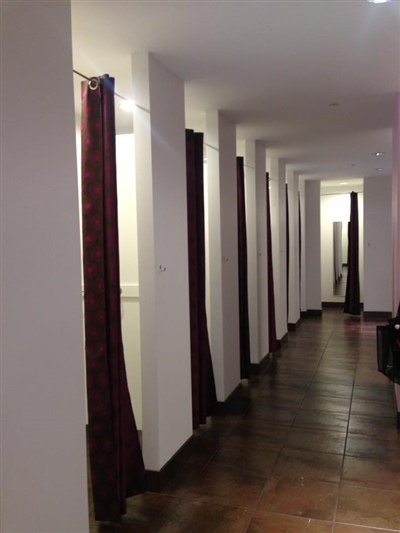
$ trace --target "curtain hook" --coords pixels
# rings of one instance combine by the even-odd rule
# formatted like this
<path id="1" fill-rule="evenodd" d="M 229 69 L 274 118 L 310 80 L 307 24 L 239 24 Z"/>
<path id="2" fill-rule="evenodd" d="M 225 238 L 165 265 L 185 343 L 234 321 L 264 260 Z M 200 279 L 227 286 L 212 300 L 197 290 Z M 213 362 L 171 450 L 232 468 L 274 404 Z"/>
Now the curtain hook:
<path id="1" fill-rule="evenodd" d="M 99 78 L 97 77 L 92 77 L 91 79 L 90 77 L 89 83 L 88 85 L 91 90 L 96 90 L 98 88 L 99 84 Z"/>

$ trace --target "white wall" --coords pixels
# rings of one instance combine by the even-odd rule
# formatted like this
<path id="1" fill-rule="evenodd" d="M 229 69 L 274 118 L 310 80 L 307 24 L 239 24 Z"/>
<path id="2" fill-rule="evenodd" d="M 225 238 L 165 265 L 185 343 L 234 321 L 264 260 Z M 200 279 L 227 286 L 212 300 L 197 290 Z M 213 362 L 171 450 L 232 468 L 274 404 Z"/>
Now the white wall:
<path id="1" fill-rule="evenodd" d="M 135 150 L 137 197 L 138 244 L 139 271 L 143 409 L 142 414 L 143 436 L 143 451 L 146 469 L 159 471 L 192 434 L 191 377 L 187 224 L 186 189 L 186 164 L 184 98 L 183 82 L 150 54 L 145 53 L 132 56 L 133 96 L 140 108 L 135 111 Z"/>
<path id="2" fill-rule="evenodd" d="M 129 389 L 136 422 L 138 429 L 142 429 L 142 391 L 141 368 L 139 297 L 137 228 L 136 196 L 134 138 L 133 134 L 118 135 L 116 139 L 117 167 L 118 214 L 119 234 L 120 260 L 121 305 L 122 319 L 122 331 L 125 360 Z"/>
<path id="3" fill-rule="evenodd" d="M 300 266 L 301 272 L 301 291 L 300 300 L 301 312 L 307 311 L 306 302 L 306 251 L 305 228 L 305 183 L 304 179 L 299 179 L 300 203 L 301 225 L 301 262 Z"/>
<path id="4" fill-rule="evenodd" d="M 289 220 L 289 297 L 288 324 L 297 324 L 300 319 L 300 303 L 299 254 L 299 176 L 292 171 L 286 173 L 287 178 L 288 190 Z"/>
<path id="5" fill-rule="evenodd" d="M 364 178 L 364 235 L 365 239 L 364 254 L 364 311 L 377 312 L 391 312 L 393 296 L 393 272 L 392 225 L 392 214 L 391 210 L 392 198 L 392 177 L 380 177 L 378 178 Z"/>
<path id="6" fill-rule="evenodd" d="M 270 179 L 271 225 L 273 264 L 275 295 L 276 325 L 277 338 L 280 340 L 287 334 L 287 301 L 286 248 L 286 171 L 284 163 L 276 158 L 271 158 L 267 157 L 267 169 L 269 173 Z"/>
<path id="7" fill-rule="evenodd" d="M 334 281 L 333 256 L 333 221 L 342 221 L 344 230 L 345 241 L 347 244 L 347 227 L 350 217 L 350 193 L 342 194 L 321 194 L 321 263 L 322 285 L 322 302 L 344 302 L 344 296 L 337 296 L 333 295 Z M 363 245 L 364 225 L 364 215 L 363 211 L 364 201 L 364 196 L 362 192 L 358 192 L 359 237 L 359 264 L 360 286 L 360 299 L 363 303 L 364 293 L 364 286 L 363 255 L 364 249 Z M 343 257 L 347 257 L 347 253 Z"/>
<path id="8" fill-rule="evenodd" d="M 305 310 L 319 311 L 322 309 L 321 290 L 321 204 L 320 193 L 321 187 L 319 181 L 306 180 L 305 183 L 305 263 L 306 287 Z"/>
<path id="9" fill-rule="evenodd" d="M 6 533 L 88 533 L 85 414 L 81 286 L 73 88 L 70 2 L 30 2 L 1 2 L 2 36 L 1 119 L 2 123 L 1 214 L 1 432 L 1 532 Z"/>
<path id="10" fill-rule="evenodd" d="M 237 189 L 236 166 L 236 126 L 217 110 L 206 112 L 207 176 L 207 208 L 208 220 L 206 226 L 209 230 L 208 239 L 208 250 L 209 294 L 210 302 L 208 319 L 211 348 L 218 400 L 224 402 L 240 382 L 239 304 L 238 299 L 238 248 L 237 225 Z"/>

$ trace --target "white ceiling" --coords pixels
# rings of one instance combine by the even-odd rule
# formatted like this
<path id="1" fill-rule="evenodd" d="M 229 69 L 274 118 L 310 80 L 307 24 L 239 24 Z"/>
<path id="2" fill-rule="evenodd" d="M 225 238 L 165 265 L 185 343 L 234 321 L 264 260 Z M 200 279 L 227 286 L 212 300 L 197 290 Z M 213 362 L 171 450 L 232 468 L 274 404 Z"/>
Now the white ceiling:
<path id="1" fill-rule="evenodd" d="M 74 68 L 90 77 L 108 73 L 116 79 L 116 91 L 132 99 L 131 74 L 131 53 L 151 52 L 185 82 L 185 98 L 187 125 L 201 124 L 205 110 L 220 109 L 237 124 L 237 140 L 255 139 L 264 143 L 270 155 L 283 158 L 290 169 L 309 179 L 349 179 L 392 174 L 392 129 L 396 97 L 400 90 L 400 1 L 378 5 L 369 4 L 366 0 L 268 0 L 262 1 L 198 0 L 165 1 L 74 0 L 72 6 Z M 132 121 L 117 115 L 117 125 L 120 131 L 126 131 Z M 79 92 L 80 79 L 75 75 L 75 91 Z M 385 151 L 384 156 L 377 157 L 372 154 L 377 151 Z"/>

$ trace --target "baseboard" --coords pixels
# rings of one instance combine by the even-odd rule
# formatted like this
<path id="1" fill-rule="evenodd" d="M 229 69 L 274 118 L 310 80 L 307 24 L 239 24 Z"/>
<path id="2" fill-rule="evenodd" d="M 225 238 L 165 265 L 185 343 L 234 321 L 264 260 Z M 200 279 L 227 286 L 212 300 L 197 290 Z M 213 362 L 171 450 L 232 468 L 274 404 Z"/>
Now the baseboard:
<path id="1" fill-rule="evenodd" d="M 336 301 L 334 302 L 322 302 L 322 307 L 325 308 L 344 308 L 344 301 L 340 302 Z"/>
<path id="2" fill-rule="evenodd" d="M 270 354 L 266 354 L 259 363 L 251 363 L 250 369 L 251 375 L 259 375 L 268 367 Z"/>
<path id="3" fill-rule="evenodd" d="M 184 455 L 187 447 L 190 443 L 192 439 L 192 435 L 165 465 L 158 471 L 146 470 L 145 474 L 146 480 L 146 490 L 152 492 L 161 492 L 178 471 L 178 467 L 181 468 L 184 461 Z"/>
<path id="4" fill-rule="evenodd" d="M 309 310 L 301 312 L 301 318 L 321 318 L 322 316 L 322 309 L 309 309 Z"/>
<path id="5" fill-rule="evenodd" d="M 283 346 L 288 342 L 288 333 L 287 333 L 279 340 L 277 340 L 278 348 L 279 349 Z"/>
<path id="6" fill-rule="evenodd" d="M 301 324 L 301 318 L 295 323 L 288 323 L 288 331 L 296 331 Z"/>
<path id="7" fill-rule="evenodd" d="M 372 311 L 365 311 L 364 310 L 363 315 L 364 320 L 373 320 L 388 319 L 392 317 L 392 312 Z"/>

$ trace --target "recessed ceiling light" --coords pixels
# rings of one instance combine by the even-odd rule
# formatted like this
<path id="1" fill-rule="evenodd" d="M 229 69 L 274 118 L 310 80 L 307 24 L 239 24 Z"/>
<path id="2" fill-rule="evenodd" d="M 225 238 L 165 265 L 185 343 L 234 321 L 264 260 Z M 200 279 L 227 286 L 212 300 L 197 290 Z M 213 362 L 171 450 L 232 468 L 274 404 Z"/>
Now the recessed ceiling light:
<path id="1" fill-rule="evenodd" d="M 346 185 L 349 183 L 347 182 L 340 182 L 340 185 Z"/>
<path id="2" fill-rule="evenodd" d="M 384 169 L 382 168 L 377 168 L 374 170 L 378 171 L 382 171 Z"/>
<path id="3" fill-rule="evenodd" d="M 386 3 L 391 1 L 393 0 L 367 0 L 367 2 L 375 4 L 379 4 Z"/>
<path id="4" fill-rule="evenodd" d="M 377 151 L 379 152 L 374 152 L 373 155 L 377 156 L 381 156 L 385 154 L 385 152 L 381 151 Z"/>

